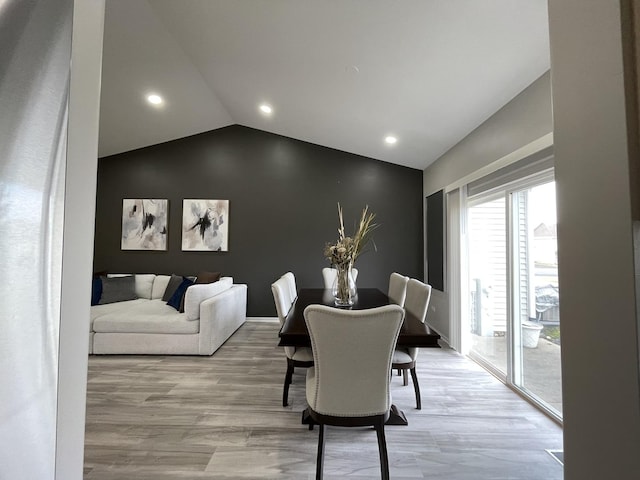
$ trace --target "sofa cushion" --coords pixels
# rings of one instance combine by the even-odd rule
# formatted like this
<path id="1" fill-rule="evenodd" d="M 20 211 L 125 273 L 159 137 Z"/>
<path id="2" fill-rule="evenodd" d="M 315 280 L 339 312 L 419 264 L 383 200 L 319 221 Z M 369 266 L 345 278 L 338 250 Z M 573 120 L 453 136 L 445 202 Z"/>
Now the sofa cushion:
<path id="1" fill-rule="evenodd" d="M 107 314 L 129 310 L 133 308 L 137 308 L 137 306 L 147 304 L 145 303 L 149 302 L 144 299 L 137 299 L 133 300 L 93 306 L 90 310 L 90 315 L 91 319 Z"/>
<path id="2" fill-rule="evenodd" d="M 116 310 L 98 315 L 93 321 L 93 330 L 97 333 L 152 333 L 175 334 L 193 334 L 199 332 L 199 321 L 189 321 L 184 313 L 181 314 L 161 300 L 138 300 L 142 303 L 126 302 L 129 304 L 126 310 Z"/>
<path id="3" fill-rule="evenodd" d="M 233 283 L 233 279 L 230 277 L 224 277 L 217 282 L 205 284 L 195 284 L 189 287 L 185 294 L 184 310 L 186 315 L 189 320 L 197 320 L 200 316 L 200 303 L 205 300 L 214 296 L 230 288 Z"/>
<path id="4" fill-rule="evenodd" d="M 138 298 L 151 299 L 152 288 L 156 274 L 141 274 L 119 273 L 113 273 L 105 275 L 109 278 L 115 278 L 128 277 L 133 276 L 135 280 L 135 291 Z"/>
<path id="5" fill-rule="evenodd" d="M 143 299 L 137 299 L 128 301 L 112 303 L 108 304 L 92 306 L 90 309 L 91 330 L 93 330 L 93 323 L 95 319 L 101 316 L 118 312 L 124 312 L 136 307 L 136 305 L 144 304 L 148 302 L 147 300 Z"/>
<path id="6" fill-rule="evenodd" d="M 202 284 L 213 283 L 221 279 L 221 272 L 199 272 L 196 277 L 196 284 Z"/>
<path id="7" fill-rule="evenodd" d="M 186 290 L 194 283 L 194 280 L 184 277 L 183 280 L 167 303 L 167 304 L 171 306 L 182 313 L 184 312 L 184 306 L 183 301 Z"/>
<path id="8" fill-rule="evenodd" d="M 156 275 L 153 285 L 151 299 L 162 299 L 167 287 L 170 280 L 172 276 L 166 275 Z"/>
<path id="9" fill-rule="evenodd" d="M 172 274 L 162 298 L 163 301 L 168 302 L 171 298 L 177 289 L 181 284 L 183 280 L 183 277 L 178 275 Z"/>
<path id="10" fill-rule="evenodd" d="M 135 288 L 138 298 L 151 299 L 152 297 L 152 290 L 156 274 L 135 274 Z"/>
<path id="11" fill-rule="evenodd" d="M 138 298 L 135 291 L 135 278 L 132 276 L 124 276 L 122 277 L 101 277 L 102 285 L 102 294 L 99 303 L 100 305 L 131 300 Z"/>

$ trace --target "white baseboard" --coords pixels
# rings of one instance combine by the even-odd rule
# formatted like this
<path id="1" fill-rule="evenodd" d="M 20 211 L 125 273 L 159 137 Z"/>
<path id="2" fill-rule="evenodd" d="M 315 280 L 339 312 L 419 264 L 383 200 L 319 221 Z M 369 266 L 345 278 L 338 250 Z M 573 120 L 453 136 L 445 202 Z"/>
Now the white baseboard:
<path id="1" fill-rule="evenodd" d="M 276 317 L 248 317 L 247 316 L 246 321 L 256 322 L 260 322 L 273 323 L 273 322 L 278 323 L 278 318 Z"/>

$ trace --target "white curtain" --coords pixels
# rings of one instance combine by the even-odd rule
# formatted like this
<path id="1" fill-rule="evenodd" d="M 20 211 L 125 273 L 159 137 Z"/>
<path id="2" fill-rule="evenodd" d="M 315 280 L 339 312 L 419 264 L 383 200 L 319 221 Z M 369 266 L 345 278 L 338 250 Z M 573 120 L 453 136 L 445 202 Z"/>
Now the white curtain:
<path id="1" fill-rule="evenodd" d="M 0 327 L 0 479 L 54 479 L 56 442 L 56 400 L 58 393 L 58 346 L 59 342 L 63 212 L 69 81 L 73 4 L 73 0 L 0 0 Z"/>

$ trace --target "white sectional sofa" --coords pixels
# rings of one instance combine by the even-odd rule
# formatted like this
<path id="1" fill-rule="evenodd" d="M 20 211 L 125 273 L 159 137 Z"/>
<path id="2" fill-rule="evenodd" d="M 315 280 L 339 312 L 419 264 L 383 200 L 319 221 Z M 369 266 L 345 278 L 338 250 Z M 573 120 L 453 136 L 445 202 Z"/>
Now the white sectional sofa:
<path id="1" fill-rule="evenodd" d="M 211 355 L 246 321 L 247 285 L 234 283 L 232 277 L 223 277 L 215 283 L 195 284 L 187 289 L 184 295 L 184 314 L 161 300 L 172 276 L 167 275 L 135 274 L 135 299 L 91 306 L 91 320 L 89 354 L 166 354 L 189 355 Z"/>

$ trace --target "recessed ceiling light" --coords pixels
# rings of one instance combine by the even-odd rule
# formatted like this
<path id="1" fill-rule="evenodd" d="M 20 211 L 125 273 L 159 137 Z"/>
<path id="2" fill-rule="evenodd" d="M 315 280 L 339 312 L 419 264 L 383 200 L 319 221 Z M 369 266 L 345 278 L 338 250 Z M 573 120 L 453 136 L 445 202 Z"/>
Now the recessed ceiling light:
<path id="1" fill-rule="evenodd" d="M 269 115 L 271 114 L 273 110 L 272 107 L 266 104 L 262 104 L 259 108 L 261 112 L 267 115 Z"/>
<path id="2" fill-rule="evenodd" d="M 159 105 L 163 103 L 163 101 L 162 97 L 156 94 L 149 94 L 147 97 L 147 101 L 152 104 L 155 105 Z"/>
<path id="3" fill-rule="evenodd" d="M 396 143 L 397 142 L 397 138 L 394 136 L 393 136 L 390 135 L 385 137 L 385 142 L 390 145 L 392 145 Z"/>

